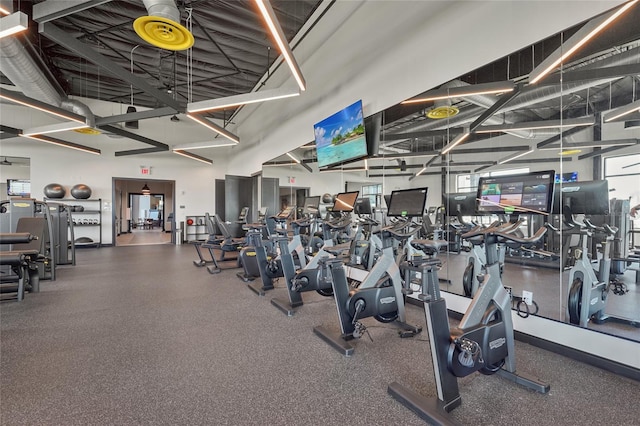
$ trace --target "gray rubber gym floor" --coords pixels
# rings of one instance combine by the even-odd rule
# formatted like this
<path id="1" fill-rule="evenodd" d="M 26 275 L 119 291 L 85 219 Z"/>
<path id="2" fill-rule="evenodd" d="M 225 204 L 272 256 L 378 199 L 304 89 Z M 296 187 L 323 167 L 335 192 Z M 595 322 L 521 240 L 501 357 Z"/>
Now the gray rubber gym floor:
<path id="1" fill-rule="evenodd" d="M 435 389 L 426 332 L 413 339 L 398 339 L 395 330 L 372 319 L 366 320 L 371 336 L 356 341 L 354 357 L 345 358 L 311 332 L 314 325 L 338 327 L 334 301 L 313 293 L 304 293 L 305 303 L 293 317 L 287 317 L 269 303 L 272 296 L 286 297 L 282 284 L 265 297 L 256 296 L 236 276 L 233 268 L 214 276 L 192 264 L 196 252 L 191 246 L 154 245 L 79 250 L 77 266 L 59 267 L 57 281 L 43 281 L 41 294 L 27 294 L 23 302 L 0 302 L 1 336 L 0 405 L 2 425 L 108 425 L 153 424 L 180 425 L 329 425 L 338 424 L 379 425 L 416 425 L 425 423 L 387 394 L 387 384 L 396 380 L 425 395 L 434 395 Z M 556 425 L 563 424 L 639 425 L 639 383 L 517 341 L 518 368 L 552 384 L 550 394 L 540 395 L 494 376 L 473 375 L 460 380 L 463 405 L 452 413 L 461 424 L 504 425 Z M 424 325 L 422 308 L 408 305 L 409 322 Z"/>

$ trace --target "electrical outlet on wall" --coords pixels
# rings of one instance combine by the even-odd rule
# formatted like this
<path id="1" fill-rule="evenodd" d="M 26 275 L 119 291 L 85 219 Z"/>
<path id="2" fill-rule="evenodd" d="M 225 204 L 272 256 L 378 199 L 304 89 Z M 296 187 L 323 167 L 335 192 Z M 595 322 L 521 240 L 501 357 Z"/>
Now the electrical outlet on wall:
<path id="1" fill-rule="evenodd" d="M 532 305 L 533 301 L 533 293 L 529 291 L 523 291 L 522 294 L 522 298 L 525 302 L 526 304 L 531 305 Z"/>

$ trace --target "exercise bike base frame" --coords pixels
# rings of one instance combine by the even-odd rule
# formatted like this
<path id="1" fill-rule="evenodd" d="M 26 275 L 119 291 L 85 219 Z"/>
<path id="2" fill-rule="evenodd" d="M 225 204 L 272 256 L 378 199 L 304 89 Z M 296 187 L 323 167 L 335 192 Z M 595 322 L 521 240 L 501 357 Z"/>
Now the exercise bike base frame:
<path id="1" fill-rule="evenodd" d="M 253 283 L 247 284 L 247 287 L 254 292 L 259 296 L 265 296 L 267 290 L 268 291 L 274 289 L 274 286 L 266 286 L 261 283 L 263 282 L 256 282 L 258 283 Z"/>
<path id="2" fill-rule="evenodd" d="M 496 374 L 508 380 L 533 390 L 539 393 L 545 394 L 550 391 L 550 385 L 546 383 L 541 382 L 536 379 L 531 378 L 521 374 L 516 374 L 503 369 L 501 369 L 496 372 Z"/>
<path id="3" fill-rule="evenodd" d="M 294 304 L 291 303 L 287 300 L 277 298 L 273 298 L 270 303 L 288 316 L 293 316 L 297 308 L 303 305 L 302 301 L 298 303 Z"/>
<path id="4" fill-rule="evenodd" d="M 352 345 L 350 345 L 346 339 L 351 340 L 354 338 L 351 336 L 345 336 L 345 338 L 329 330 L 322 326 L 318 326 L 313 329 L 314 333 L 331 346 L 339 352 L 346 356 L 352 356 L 355 349 Z"/>
<path id="5" fill-rule="evenodd" d="M 454 426 L 461 425 L 448 415 L 453 409 L 461 405 L 461 396 L 447 404 L 442 401 L 434 397 L 427 398 L 404 386 L 396 382 L 392 382 L 388 387 L 387 391 L 392 397 L 411 410 L 424 420 L 433 425 Z"/>
<path id="6" fill-rule="evenodd" d="M 350 356 L 354 353 L 355 348 L 347 342 L 356 339 L 352 334 L 339 334 L 322 326 L 318 326 L 313 329 L 314 333 L 339 352 L 346 356 Z M 397 332 L 401 338 L 407 338 L 412 337 L 418 334 L 422 331 L 422 327 L 412 325 L 395 320 L 392 324 L 400 328 Z"/>

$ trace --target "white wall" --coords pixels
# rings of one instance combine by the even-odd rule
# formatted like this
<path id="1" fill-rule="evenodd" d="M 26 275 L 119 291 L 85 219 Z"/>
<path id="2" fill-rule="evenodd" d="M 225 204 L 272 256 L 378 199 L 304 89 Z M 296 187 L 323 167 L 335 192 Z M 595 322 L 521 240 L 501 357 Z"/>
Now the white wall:
<path id="1" fill-rule="evenodd" d="M 621 3 L 617 1 L 523 1 L 511 2 L 489 1 L 370 1 L 366 2 L 337 2 L 294 51 L 308 84 L 307 90 L 299 97 L 246 108 L 236 117 L 242 142 L 230 160 L 230 165 L 240 174 L 250 174 L 259 171 L 262 163 L 313 140 L 313 124 L 359 99 L 363 100 L 364 116 L 370 115 L 546 37 Z M 279 68 L 278 73 L 289 73 L 285 66 Z M 527 24 L 521 25 L 524 16 Z"/>

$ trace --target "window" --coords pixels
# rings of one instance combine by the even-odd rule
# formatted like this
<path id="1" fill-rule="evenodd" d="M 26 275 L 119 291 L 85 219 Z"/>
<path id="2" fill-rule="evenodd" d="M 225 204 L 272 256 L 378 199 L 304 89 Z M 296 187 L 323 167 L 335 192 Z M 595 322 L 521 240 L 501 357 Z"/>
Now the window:
<path id="1" fill-rule="evenodd" d="M 376 184 L 374 185 L 366 185 L 362 186 L 362 192 L 361 194 L 362 198 L 369 197 L 372 208 L 377 207 L 381 198 L 382 192 L 382 184 Z"/>
<path id="2" fill-rule="evenodd" d="M 490 172 L 475 174 L 462 174 L 457 176 L 456 184 L 456 188 L 455 192 L 472 192 L 476 191 L 480 177 L 484 177 L 491 176 L 491 177 L 498 176 L 517 174 L 529 173 L 529 168 L 520 168 L 518 169 L 512 169 Z"/>

